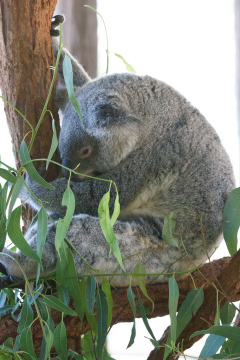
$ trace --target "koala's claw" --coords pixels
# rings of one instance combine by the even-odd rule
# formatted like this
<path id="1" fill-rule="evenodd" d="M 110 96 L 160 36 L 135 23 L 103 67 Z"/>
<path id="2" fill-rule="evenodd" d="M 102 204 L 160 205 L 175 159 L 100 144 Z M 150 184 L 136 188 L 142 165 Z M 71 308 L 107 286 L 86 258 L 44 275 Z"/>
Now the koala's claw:
<path id="1" fill-rule="evenodd" d="M 51 24 L 50 35 L 54 37 L 56 37 L 60 35 L 60 31 L 56 29 L 55 29 L 59 24 L 64 22 L 65 21 L 65 17 L 62 15 L 57 15 L 52 18 L 54 19 Z"/>

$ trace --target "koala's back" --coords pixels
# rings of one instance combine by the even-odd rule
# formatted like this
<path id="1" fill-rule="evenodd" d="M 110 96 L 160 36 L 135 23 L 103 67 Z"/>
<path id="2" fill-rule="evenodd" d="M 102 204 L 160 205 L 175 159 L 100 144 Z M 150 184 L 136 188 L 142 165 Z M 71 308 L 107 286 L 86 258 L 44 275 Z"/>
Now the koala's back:
<path id="1" fill-rule="evenodd" d="M 91 82 L 82 87 L 77 94 L 85 125 L 87 130 L 100 133 L 117 127 L 117 136 L 129 139 L 122 143 L 129 149 L 116 167 L 100 175 L 101 177 L 114 180 L 120 172 L 128 181 L 116 185 L 121 187 L 121 192 L 126 194 L 127 201 L 122 203 L 120 219 L 139 218 L 153 218 L 162 220 L 172 211 L 176 211 L 177 233 L 179 237 L 184 236 L 191 242 L 194 236 L 199 241 L 204 230 L 206 237 L 206 241 L 215 242 L 221 231 L 223 209 L 227 196 L 234 187 L 234 180 L 230 161 L 215 131 L 195 107 L 191 105 L 186 99 L 171 87 L 162 82 L 147 76 L 139 76 L 127 74 L 114 74 Z M 135 141 L 133 148 L 128 144 Z M 133 140 L 136 133 L 138 140 Z M 196 219 L 190 221 L 190 217 Z"/>

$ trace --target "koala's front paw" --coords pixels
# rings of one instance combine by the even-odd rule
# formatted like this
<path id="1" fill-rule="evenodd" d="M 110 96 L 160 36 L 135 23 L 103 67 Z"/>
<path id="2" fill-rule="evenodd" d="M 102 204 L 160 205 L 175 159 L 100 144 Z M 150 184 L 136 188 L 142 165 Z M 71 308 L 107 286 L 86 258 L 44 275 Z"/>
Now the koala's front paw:
<path id="1" fill-rule="evenodd" d="M 65 21 L 65 17 L 62 15 L 57 15 L 53 17 L 54 20 L 52 21 L 50 31 L 50 35 L 54 37 L 56 37 L 60 35 L 60 31 L 56 29 L 55 28 L 60 25 L 59 24 L 64 22 Z"/>

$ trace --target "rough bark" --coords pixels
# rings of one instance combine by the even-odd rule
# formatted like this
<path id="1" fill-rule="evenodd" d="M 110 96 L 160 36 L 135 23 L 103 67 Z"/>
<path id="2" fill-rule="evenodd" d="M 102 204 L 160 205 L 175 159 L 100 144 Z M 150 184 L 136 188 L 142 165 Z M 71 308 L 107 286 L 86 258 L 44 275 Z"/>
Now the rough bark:
<path id="1" fill-rule="evenodd" d="M 68 0 L 69 1 L 62 0 L 58 0 L 55 12 L 55 14 L 64 14 L 66 18 L 66 22 L 63 26 L 63 43 L 65 43 L 67 48 L 74 57 L 76 57 L 91 78 L 95 78 L 97 75 L 97 16 L 95 12 L 88 8 L 84 7 L 84 4 L 88 5 L 96 9 L 97 5 L 95 0 L 82 1 Z"/>
<path id="2" fill-rule="evenodd" d="M 225 291 L 231 301 L 235 301 L 240 300 L 240 275 L 239 271 L 240 251 L 232 258 L 224 258 L 202 266 L 199 271 L 195 271 L 192 275 L 195 283 L 197 287 L 203 286 L 204 292 L 204 303 L 181 336 L 184 340 L 184 349 L 190 348 L 199 338 L 194 338 L 190 341 L 188 340 L 190 336 L 194 331 L 209 328 L 209 323 L 213 324 L 216 308 L 216 291 L 212 284 Z M 152 306 L 149 300 L 142 295 L 143 305 L 149 309 L 150 313 L 149 318 L 168 315 L 168 284 L 147 285 L 147 290 L 155 305 L 153 313 L 151 310 Z M 128 322 L 133 321 L 133 315 L 127 297 L 127 288 L 112 289 L 113 303 L 113 316 L 112 325 L 122 322 Z M 77 342 L 80 335 L 90 329 L 85 319 L 82 325 L 76 317 L 65 316 L 64 320 L 67 330 L 68 346 L 74 350 L 80 346 Z M 16 338 L 18 324 L 12 320 L 11 315 L 7 315 L 2 317 L 0 324 L 0 344 L 10 336 Z M 180 295 L 179 300 L 179 308 L 189 292 L 194 288 L 191 276 L 178 282 Z M 40 350 L 42 339 L 42 334 L 40 326 L 38 322 L 34 322 L 32 329 L 34 345 L 36 352 Z M 57 325 L 61 320 L 61 313 L 53 309 L 51 311 L 53 322 Z M 150 360 L 162 359 L 163 353 L 158 350 L 151 353 L 149 357 Z M 225 296 L 219 293 L 219 298 L 222 306 L 226 300 Z M 140 317 L 140 313 L 137 313 L 137 317 Z"/>
<path id="3" fill-rule="evenodd" d="M 0 3 L 0 85 L 3 97 L 12 103 L 28 120 L 35 128 L 40 117 L 51 83 L 53 71 L 48 68 L 55 63 L 51 45 L 50 32 L 51 19 L 57 0 L 9 0 Z M 19 147 L 24 137 L 30 130 L 29 126 L 17 112 L 12 107 L 5 103 L 5 112 L 12 140 L 14 154 L 17 168 L 21 167 L 21 162 L 19 154 Z M 46 158 L 50 148 L 52 135 L 52 119 L 49 111 L 44 117 L 42 125 L 39 130 L 33 147 L 30 154 L 33 159 Z M 57 131 L 59 132 L 59 126 L 58 113 L 52 97 L 49 103 L 48 108 L 52 113 L 55 120 Z M 52 180 L 57 177 L 58 170 L 56 166 L 50 166 L 48 174 L 48 180 Z M 29 221 L 31 216 L 31 212 L 25 212 L 25 218 Z M 24 140 L 29 143 L 31 137 L 29 133 Z M 59 161 L 57 154 L 54 159 Z"/>

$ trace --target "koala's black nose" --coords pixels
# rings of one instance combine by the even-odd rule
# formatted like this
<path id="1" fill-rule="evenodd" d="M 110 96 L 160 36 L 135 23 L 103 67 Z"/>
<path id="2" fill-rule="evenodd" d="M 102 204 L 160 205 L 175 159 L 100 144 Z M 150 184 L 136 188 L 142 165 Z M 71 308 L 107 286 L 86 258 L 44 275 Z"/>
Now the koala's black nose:
<path id="1" fill-rule="evenodd" d="M 71 160 L 67 159 L 63 159 L 62 161 L 62 165 L 71 169 L 73 168 L 73 165 Z M 68 178 L 70 174 L 70 171 L 66 169 L 63 167 L 62 166 L 62 171 L 64 176 Z"/>

